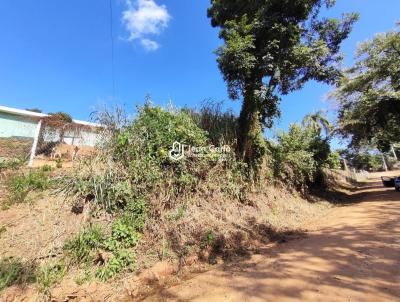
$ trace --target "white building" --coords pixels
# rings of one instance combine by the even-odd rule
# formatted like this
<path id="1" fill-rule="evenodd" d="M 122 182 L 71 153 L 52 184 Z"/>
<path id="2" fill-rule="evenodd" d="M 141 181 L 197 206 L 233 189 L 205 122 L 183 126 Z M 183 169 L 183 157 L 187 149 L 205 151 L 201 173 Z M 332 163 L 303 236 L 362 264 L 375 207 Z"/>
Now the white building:
<path id="1" fill-rule="evenodd" d="M 37 145 L 39 135 L 42 128 L 42 121 L 50 115 L 3 106 L 0 105 L 0 139 L 11 139 L 32 141 L 31 156 L 31 160 L 32 162 Z M 76 146 L 83 146 L 94 147 L 98 142 L 98 137 L 97 130 L 100 125 L 84 121 L 77 120 L 73 120 L 73 124 L 85 126 L 82 131 L 65 131 L 63 138 L 63 143 Z M 50 133 L 46 131 L 43 134 L 43 140 L 47 142 L 57 142 L 60 140 L 59 131 L 55 130 Z"/>

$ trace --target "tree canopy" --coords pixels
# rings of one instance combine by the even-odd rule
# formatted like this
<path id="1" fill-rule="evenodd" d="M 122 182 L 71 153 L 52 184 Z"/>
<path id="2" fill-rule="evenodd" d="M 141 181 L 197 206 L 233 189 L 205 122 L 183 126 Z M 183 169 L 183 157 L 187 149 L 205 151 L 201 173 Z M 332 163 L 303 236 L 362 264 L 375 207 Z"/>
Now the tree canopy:
<path id="1" fill-rule="evenodd" d="M 320 110 L 314 113 L 311 113 L 305 116 L 302 122 L 303 126 L 312 128 L 319 135 L 321 134 L 322 130 L 323 130 L 327 138 L 332 134 L 333 128 L 329 121 L 322 110 Z"/>
<path id="2" fill-rule="evenodd" d="M 212 0 L 208 13 L 213 27 L 220 27 L 220 38 L 224 40 L 224 44 L 216 50 L 218 65 L 227 84 L 230 98 L 235 99 L 243 98 L 242 110 L 239 118 L 238 145 L 238 154 L 249 162 L 256 162 L 264 154 L 262 132 L 265 127 L 271 127 L 274 117 L 278 116 L 280 96 L 301 88 L 308 80 L 315 80 L 331 84 L 335 83 L 340 77 L 341 73 L 338 65 L 342 59 L 340 51 L 340 44 L 349 34 L 353 24 L 357 18 L 357 14 L 344 14 L 342 19 L 319 17 L 322 7 L 330 8 L 335 4 L 334 0 Z"/>
<path id="3" fill-rule="evenodd" d="M 365 42 L 360 45 L 356 54 L 356 63 L 347 71 L 334 95 L 339 100 L 339 133 L 345 138 L 350 138 L 350 146 L 357 148 L 367 145 L 377 146 L 380 151 L 389 151 L 391 143 L 400 142 L 400 31 L 396 30 L 377 35 L 371 40 Z"/>

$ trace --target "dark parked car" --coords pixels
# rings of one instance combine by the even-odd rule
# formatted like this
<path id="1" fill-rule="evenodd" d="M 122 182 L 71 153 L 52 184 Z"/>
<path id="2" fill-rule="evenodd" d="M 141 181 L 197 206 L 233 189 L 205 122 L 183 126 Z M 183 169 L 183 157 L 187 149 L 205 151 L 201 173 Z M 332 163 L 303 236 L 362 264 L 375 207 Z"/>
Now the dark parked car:
<path id="1" fill-rule="evenodd" d="M 400 191 L 400 176 L 399 176 L 395 178 L 395 189 L 398 191 Z"/>
<path id="2" fill-rule="evenodd" d="M 395 178 L 391 177 L 383 176 L 381 178 L 382 182 L 385 187 L 395 187 Z"/>

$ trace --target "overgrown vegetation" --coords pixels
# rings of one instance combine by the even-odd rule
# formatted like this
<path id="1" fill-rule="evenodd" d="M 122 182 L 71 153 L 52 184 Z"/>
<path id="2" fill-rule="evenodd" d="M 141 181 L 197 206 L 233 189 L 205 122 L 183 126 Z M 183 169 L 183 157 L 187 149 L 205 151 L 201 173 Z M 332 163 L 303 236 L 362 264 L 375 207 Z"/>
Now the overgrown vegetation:
<path id="1" fill-rule="evenodd" d="M 96 272 L 96 275 L 99 279 L 104 281 L 114 276 L 127 268 L 134 271 L 135 265 L 135 256 L 131 249 L 137 245 L 140 240 L 142 228 L 142 222 L 138 222 L 137 217 L 133 218 L 132 216 L 124 215 L 114 221 L 111 228 L 111 232 L 107 234 L 98 226 L 93 226 L 84 230 L 65 244 L 64 248 L 74 264 L 79 264 L 89 265 L 95 262 L 102 264 Z M 109 255 L 107 259 L 105 255 Z"/>
<path id="2" fill-rule="evenodd" d="M 16 170 L 23 166 L 26 162 L 24 159 L 8 159 L 10 160 L 6 160 L 0 161 L 0 173 L 3 172 L 5 172 L 7 170 Z"/>
<path id="3" fill-rule="evenodd" d="M 384 155 L 370 152 L 368 150 L 362 151 L 356 151 L 349 149 L 344 149 L 339 151 L 341 157 L 346 160 L 348 166 L 355 169 L 359 171 L 361 170 L 373 172 L 376 171 L 383 171 L 383 156 Z"/>
<path id="4" fill-rule="evenodd" d="M 48 292 L 51 287 L 52 286 L 57 283 L 62 279 L 66 272 L 66 267 L 63 261 L 56 261 L 58 262 L 49 263 L 42 266 L 37 269 L 36 274 L 36 282 L 38 283 L 40 291 L 44 292 L 42 293 L 48 294 Z"/>
<path id="5" fill-rule="evenodd" d="M 18 172 L 12 174 L 7 178 L 6 182 L 8 193 L 5 204 L 10 205 L 16 203 L 21 203 L 25 201 L 29 192 L 34 191 L 44 191 L 50 187 L 50 181 L 48 175 L 49 170 L 47 166 L 44 166 L 43 168 L 20 173 Z"/>
<path id="6" fill-rule="evenodd" d="M 198 127 L 206 131 L 207 132 L 207 136 L 211 143 L 217 146 L 227 144 L 233 147 L 236 146 L 238 124 L 238 120 L 234 113 L 230 110 L 223 111 L 223 102 L 214 102 L 211 100 L 205 100 L 199 109 L 195 109 L 185 108 L 184 111 L 189 113 L 191 117 Z"/>
<path id="7" fill-rule="evenodd" d="M 131 271 L 135 269 L 137 260 L 136 254 L 142 245 L 164 249 L 166 238 L 169 247 L 178 259 L 185 257 L 190 249 L 203 249 L 213 244 L 217 235 L 209 229 L 200 230 L 183 229 L 187 213 L 200 197 L 205 203 L 210 196 L 220 196 L 234 203 L 245 204 L 249 202 L 248 193 L 261 190 L 278 179 L 304 192 L 317 181 L 322 169 L 329 164 L 329 136 L 323 134 L 323 128 L 306 122 L 302 125 L 293 125 L 288 133 L 280 132 L 275 143 L 265 142 L 269 146 L 261 168 L 264 172 L 256 178 L 246 168 L 246 164 L 236 157 L 234 151 L 235 137 L 228 127 L 236 125 L 237 119 L 231 112 L 224 113 L 219 105 L 206 104 L 197 110 L 171 108 L 167 110 L 147 104 L 139 109 L 134 120 L 120 119 L 109 113 L 103 113 L 104 137 L 101 152 L 82 162 L 74 174 L 63 179 L 63 192 L 75 199 L 88 201 L 112 215 L 114 219 L 109 229 L 94 225 L 84 230 L 65 244 L 66 254 L 74 265 L 82 266 L 99 264 L 94 276 L 102 280 L 112 278 L 122 271 Z M 178 160 L 174 159 L 174 141 L 184 145 L 184 157 Z M 218 142 L 230 142 L 229 149 L 214 149 Z M 141 242 L 145 232 L 147 242 Z M 117 120 L 124 120 L 121 125 Z"/>
<path id="8" fill-rule="evenodd" d="M 99 116 L 99 122 L 106 126 L 102 129 L 102 144 L 98 146 L 99 151 L 86 159 L 81 160 L 74 171 L 57 179 L 57 192 L 62 192 L 77 203 L 86 203 L 95 210 L 92 215 L 102 215 L 106 213 L 112 218 L 110 224 L 90 223 L 80 232 L 65 243 L 62 259 L 42 266 L 35 271 L 35 279 L 44 294 L 64 276 L 70 264 L 86 272 L 77 282 L 96 278 L 103 281 L 113 278 L 123 272 L 130 272 L 143 265 L 140 258 L 150 251 L 162 259 L 169 257 L 176 259 L 182 269 L 185 257 L 191 253 L 210 251 L 208 260 L 213 264 L 216 260 L 216 255 L 243 250 L 236 237 L 256 236 L 260 230 L 272 230 L 265 218 L 269 215 L 244 217 L 239 212 L 253 208 L 257 212 L 261 207 L 266 214 L 270 209 L 263 204 L 250 198 L 251 193 L 263 194 L 268 187 L 278 181 L 305 194 L 311 186 L 322 185 L 322 170 L 337 165 L 338 158 L 331 153 L 329 146 L 331 126 L 321 112 L 307 116 L 301 124 L 293 124 L 287 132 L 279 132 L 274 141 L 263 139 L 266 149 L 256 176 L 236 152 L 236 131 L 238 118 L 230 111 L 222 111 L 222 105 L 208 102 L 198 109 L 166 109 L 148 104 L 139 108 L 134 119 L 127 119 L 119 110 L 117 115 L 103 111 Z M 49 173 L 53 170 L 48 165 L 38 169 L 16 172 L 9 180 L 9 197 L 12 202 L 23 202 L 29 192 L 45 190 L 50 186 Z M 226 207 L 239 215 L 231 219 L 244 225 L 251 219 L 258 219 L 256 223 L 246 226 L 245 231 L 236 230 L 233 222 L 220 221 Z M 204 219 L 210 218 L 213 221 L 204 226 Z M 197 221 L 196 215 L 207 215 Z M 175 158 L 182 150 L 183 158 Z M 181 149 L 176 149 L 176 142 L 182 145 Z M 235 232 L 245 232 L 241 236 Z"/>
<path id="9" fill-rule="evenodd" d="M 234 163 L 233 154 L 225 154 L 223 163 L 219 154 L 206 146 L 210 141 L 207 137 L 208 133 L 197 126 L 191 116 L 197 116 L 199 123 L 206 121 L 199 112 L 172 109 L 168 111 L 161 108 L 147 105 L 139 109 L 136 119 L 120 128 L 115 128 L 107 133 L 103 151 L 101 154 L 84 162 L 75 175 L 65 178 L 63 191 L 78 198 L 91 200 L 116 217 L 109 234 L 104 234 L 94 227 L 84 231 L 66 245 L 74 262 L 79 263 L 93 260 L 93 256 L 96 251 L 111 254 L 105 261 L 96 274 L 102 280 L 112 277 L 126 267 L 134 268 L 135 260 L 134 251 L 141 238 L 148 216 L 156 220 L 164 219 L 164 214 L 168 208 L 175 208 L 183 200 L 189 199 L 205 189 L 202 184 L 209 182 L 209 175 L 214 170 L 225 171 L 227 186 L 223 191 L 229 194 L 231 191 L 229 183 L 243 177 L 232 170 Z M 170 155 L 173 142 L 179 142 L 188 150 L 182 160 L 174 160 Z M 212 111 L 207 118 L 217 118 L 221 111 Z M 183 214 L 178 209 L 178 214 L 170 216 L 176 221 Z M 222 130 L 217 135 L 213 138 L 221 139 L 224 134 Z M 190 147 L 202 148 L 193 153 L 189 152 Z M 225 115 L 222 120 L 232 120 L 232 116 Z M 107 127 L 107 132 L 112 128 Z"/>
<path id="10" fill-rule="evenodd" d="M 301 124 L 292 124 L 287 131 L 278 132 L 274 139 L 266 139 L 262 131 L 272 127 L 273 119 L 280 115 L 279 104 L 281 96 L 302 88 L 309 80 L 340 85 L 335 94 L 340 101 L 339 132 L 343 137 L 351 138 L 351 145 L 356 148 L 371 144 L 386 152 L 392 141 L 399 141 L 399 33 L 395 31 L 375 37 L 373 41 L 362 44 L 357 55 L 358 63 L 343 76 L 338 64 L 342 61 L 340 45 L 349 34 L 358 14 L 345 14 L 342 20 L 320 17 L 322 7 L 331 8 L 335 2 L 331 0 L 234 1 L 213 0 L 207 13 L 214 27 L 219 27 L 224 44 L 216 52 L 219 67 L 227 84 L 230 98 L 243 100 L 240 116 L 223 109 L 222 103 L 205 102 L 200 108 L 164 109 L 148 102 L 137 110 L 135 118 L 131 119 L 121 110 L 100 112 L 97 116 L 101 138 L 97 153 L 81 160 L 72 172 L 57 179 L 57 193 L 62 192 L 77 205 L 90 208 L 88 221 L 80 232 L 64 243 L 62 253 L 40 267 L 10 258 L 0 260 L 0 290 L 12 285 L 36 281 L 42 292 L 46 293 L 63 278 L 70 265 L 85 271 L 74 279 L 78 285 L 94 277 L 104 282 L 123 272 L 132 272 L 143 265 L 143 258 L 151 254 L 159 260 L 175 258 L 181 270 L 186 256 L 195 253 L 214 264 L 218 253 L 228 260 L 231 254 L 242 252 L 251 240 L 280 240 L 285 233 L 278 230 L 277 225 L 287 226 L 288 221 L 279 221 L 279 210 L 289 206 L 284 202 L 275 202 L 275 195 L 269 199 L 272 185 L 285 186 L 306 196 L 311 189 L 324 187 L 324 168 L 339 169 L 344 158 L 350 166 L 360 170 L 375 171 L 382 168 L 382 154 L 349 150 L 331 152 L 330 145 L 333 128 L 322 111 L 307 115 Z M 51 187 L 50 166 L 44 166 L 40 169 L 22 169 L 23 160 L 0 161 L 0 172 L 7 171 L 7 195 L 6 206 L 27 201 L 29 192 L 43 191 Z M 66 133 L 93 129 L 89 126 L 75 124 L 70 114 L 59 112 L 44 118 L 39 140 L 39 153 L 50 152 L 57 143 L 45 141 L 45 135 L 52 135 L 62 142 Z M 298 219 L 298 213 L 289 207 L 289 221 Z M 62 169 L 62 158 L 57 158 L 56 167 Z M 7 231 L 8 226 L 0 226 L 0 234 Z M 102 222 L 95 216 L 107 217 Z"/>
<path id="11" fill-rule="evenodd" d="M 308 187 L 316 184 L 323 185 L 323 168 L 327 167 L 331 164 L 329 160 L 331 153 L 328 137 L 323 137 L 321 133 L 322 128 L 316 127 L 312 124 L 303 124 L 304 125 L 295 124 L 291 125 L 288 132 L 280 132 L 277 136 L 277 143 L 272 145 L 272 164 L 275 177 L 284 181 L 289 185 L 293 185 L 297 189 L 305 192 Z"/>
<path id="12" fill-rule="evenodd" d="M 34 265 L 27 263 L 22 262 L 16 259 L 8 258 L 0 259 L 0 291 L 9 286 L 16 284 L 22 284 L 30 282 L 36 281 L 35 274 L 36 269 Z"/>

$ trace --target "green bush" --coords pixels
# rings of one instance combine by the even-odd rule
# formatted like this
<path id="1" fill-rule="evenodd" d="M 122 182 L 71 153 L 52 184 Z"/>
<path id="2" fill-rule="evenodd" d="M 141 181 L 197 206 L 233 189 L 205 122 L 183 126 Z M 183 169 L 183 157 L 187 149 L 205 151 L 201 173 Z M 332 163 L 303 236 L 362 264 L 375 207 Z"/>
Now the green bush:
<path id="1" fill-rule="evenodd" d="M 272 145 L 272 164 L 274 172 L 274 176 L 286 182 L 289 186 L 293 185 L 297 189 L 304 191 L 309 186 L 320 181 L 320 177 L 322 172 L 322 168 L 326 165 L 330 153 L 329 140 L 321 137 L 319 132 L 315 131 L 312 127 L 306 126 L 302 126 L 298 124 L 292 124 L 287 132 L 280 132 L 277 137 L 277 143 Z"/>
<path id="2" fill-rule="evenodd" d="M 113 223 L 112 228 L 111 236 L 105 241 L 104 248 L 110 251 L 115 252 L 122 248 L 128 248 L 136 246 L 139 241 L 141 236 L 139 232 L 137 232 L 132 224 L 129 224 L 129 220 L 123 219 L 118 219 Z"/>
<path id="3" fill-rule="evenodd" d="M 16 170 L 23 166 L 26 162 L 26 160 L 22 159 L 11 159 L 9 160 L 4 160 L 0 161 L 0 172 L 2 172 L 8 170 Z"/>
<path id="4" fill-rule="evenodd" d="M 59 282 L 64 276 L 66 272 L 66 267 L 63 261 L 58 262 L 45 265 L 39 268 L 36 274 L 36 280 L 39 285 L 41 291 L 46 292 L 48 291 L 50 287 Z"/>
<path id="5" fill-rule="evenodd" d="M 115 276 L 119 273 L 128 268 L 132 271 L 136 270 L 135 269 L 135 255 L 131 251 L 124 249 L 118 249 L 103 267 L 101 267 L 97 270 L 96 275 L 100 280 L 105 281 Z"/>
<path id="6" fill-rule="evenodd" d="M 133 220 L 131 216 L 123 215 L 122 217 L 115 220 L 111 229 L 111 234 L 105 235 L 101 229 L 97 226 L 93 226 L 84 230 L 75 237 L 67 242 L 64 247 L 73 264 L 89 263 L 94 260 L 94 251 L 111 252 L 111 257 L 97 270 L 96 275 L 99 279 L 104 280 L 108 279 L 127 268 L 133 270 L 135 263 L 135 256 L 132 250 L 140 241 L 141 235 L 137 230 L 141 230 L 142 226 L 133 224 L 138 220 Z"/>
<path id="7" fill-rule="evenodd" d="M 61 158 L 57 158 L 56 161 L 56 167 L 57 169 L 61 169 L 63 165 L 63 162 Z"/>
<path id="8" fill-rule="evenodd" d="M 36 190 L 41 191 L 48 189 L 50 185 L 50 181 L 48 176 L 45 171 L 38 169 L 40 170 L 32 170 L 28 171 L 28 173 L 12 175 L 7 181 L 8 195 L 8 199 L 9 203 L 19 203 L 25 201 L 26 198 L 29 192 Z"/>
<path id="9" fill-rule="evenodd" d="M 327 167 L 331 169 L 340 169 L 341 167 L 341 160 L 339 152 L 335 151 L 336 152 L 331 152 L 328 157 L 327 162 Z"/>
<path id="10" fill-rule="evenodd" d="M 31 264 L 24 263 L 17 259 L 6 258 L 0 260 L 0 291 L 9 286 L 16 284 L 23 284 L 29 282 L 35 282 L 35 265 Z"/>
<path id="11" fill-rule="evenodd" d="M 81 232 L 75 237 L 66 242 L 64 246 L 64 250 L 66 250 L 72 261 L 72 262 L 76 264 L 88 262 L 93 260 L 93 251 L 101 247 L 105 237 L 101 228 L 97 226 L 91 226 Z"/>
<path id="12" fill-rule="evenodd" d="M 121 219 L 125 224 L 133 226 L 134 230 L 138 232 L 142 232 L 144 228 L 146 219 L 147 218 L 148 208 L 146 201 L 142 198 L 136 198 L 136 199 L 129 201 L 127 205 L 123 211 L 122 212 Z"/>
<path id="13" fill-rule="evenodd" d="M 114 212 L 119 209 L 123 209 L 133 200 L 144 198 L 152 194 L 154 190 L 167 185 L 171 190 L 172 196 L 185 192 L 189 192 L 196 188 L 197 183 L 209 170 L 208 162 L 215 161 L 212 156 L 200 158 L 185 158 L 179 161 L 172 160 L 169 156 L 169 151 L 175 141 L 184 144 L 198 147 L 207 145 L 206 132 L 200 129 L 193 121 L 187 112 L 179 111 L 166 111 L 158 107 L 153 107 L 146 105 L 138 111 L 137 117 L 131 124 L 115 131 L 118 135 L 111 135 L 111 140 L 105 144 L 107 148 L 99 158 L 88 161 L 84 167 L 73 176 L 64 180 L 64 187 L 67 192 L 82 197 L 93 196 L 94 200 L 110 212 Z"/>

